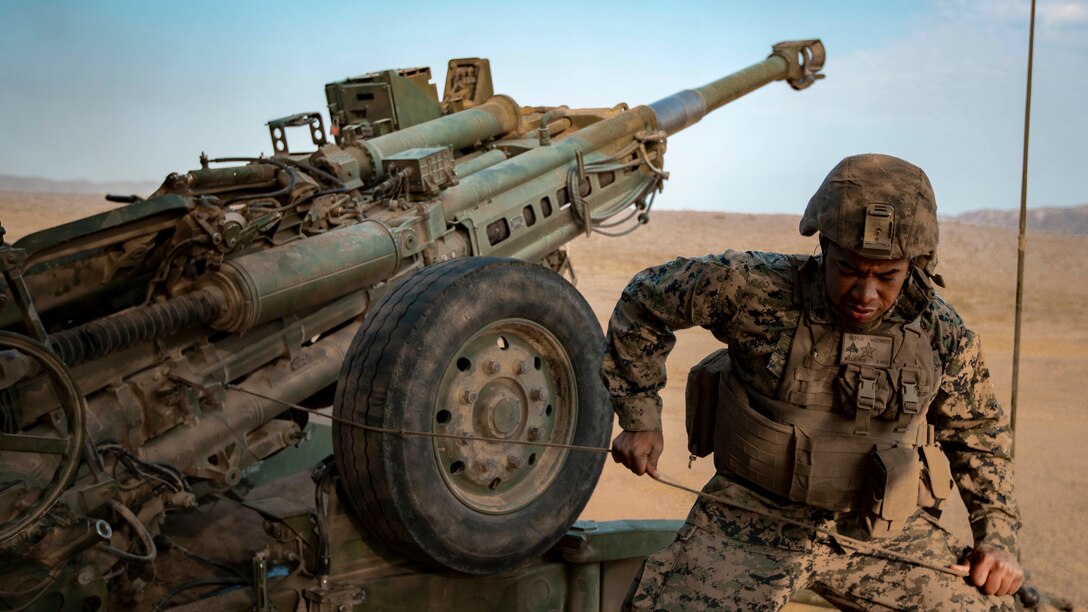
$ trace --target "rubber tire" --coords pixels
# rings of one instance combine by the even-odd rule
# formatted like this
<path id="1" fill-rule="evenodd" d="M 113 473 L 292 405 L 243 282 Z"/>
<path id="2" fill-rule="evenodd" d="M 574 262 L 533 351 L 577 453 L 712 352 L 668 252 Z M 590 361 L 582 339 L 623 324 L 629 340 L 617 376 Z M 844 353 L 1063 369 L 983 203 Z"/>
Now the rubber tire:
<path id="1" fill-rule="evenodd" d="M 336 417 L 387 428 L 430 431 L 433 406 L 441 378 L 464 341 L 493 321 L 510 318 L 527 319 L 548 329 L 568 353 L 578 398 L 578 412 L 572 444 L 606 448 L 612 430 L 612 410 L 598 373 L 604 342 L 598 321 L 582 296 L 564 279 L 544 267 L 518 260 L 487 257 L 472 257 L 447 261 L 421 270 L 395 287 L 372 308 L 351 345 L 340 376 L 334 407 Z M 443 567 L 470 574 L 493 574 L 513 569 L 544 553 L 560 539 L 583 509 L 598 480 L 606 454 L 571 450 L 547 490 L 526 506 L 506 514 L 486 514 L 470 508 L 453 495 L 439 471 L 431 439 L 368 432 L 334 422 L 333 439 L 343 494 L 347 503 L 364 527 L 391 550 L 433 567 Z"/>

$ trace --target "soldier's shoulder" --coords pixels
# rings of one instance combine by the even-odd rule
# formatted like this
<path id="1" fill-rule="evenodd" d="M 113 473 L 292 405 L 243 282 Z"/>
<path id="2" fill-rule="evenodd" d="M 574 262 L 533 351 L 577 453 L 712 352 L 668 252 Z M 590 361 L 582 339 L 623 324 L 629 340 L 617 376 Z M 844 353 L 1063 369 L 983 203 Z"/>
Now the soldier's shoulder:
<path id="1" fill-rule="evenodd" d="M 921 315 L 923 326 L 929 330 L 941 353 L 946 354 L 954 353 L 964 337 L 973 333 L 967 326 L 963 318 L 949 301 L 938 293 L 933 293 L 925 310 Z"/>
<path id="2" fill-rule="evenodd" d="M 704 267 L 705 274 L 702 280 L 705 286 L 724 288 L 729 287 L 728 293 L 733 296 L 764 294 L 771 292 L 791 291 L 796 277 L 791 256 L 779 253 L 752 251 L 728 250 L 720 254 L 710 255 L 698 259 L 708 265 Z"/>
<path id="3" fill-rule="evenodd" d="M 720 254 L 704 256 L 701 260 L 714 265 L 730 269 L 749 273 L 788 277 L 792 278 L 795 259 L 799 259 L 803 263 L 804 257 L 772 252 L 752 251 L 727 250 Z"/>
<path id="4" fill-rule="evenodd" d="M 929 319 L 934 326 L 938 327 L 943 331 L 950 332 L 966 327 L 962 317 L 951 303 L 945 298 L 939 294 L 934 292 L 931 296 L 926 309 L 923 314 L 923 318 Z"/>

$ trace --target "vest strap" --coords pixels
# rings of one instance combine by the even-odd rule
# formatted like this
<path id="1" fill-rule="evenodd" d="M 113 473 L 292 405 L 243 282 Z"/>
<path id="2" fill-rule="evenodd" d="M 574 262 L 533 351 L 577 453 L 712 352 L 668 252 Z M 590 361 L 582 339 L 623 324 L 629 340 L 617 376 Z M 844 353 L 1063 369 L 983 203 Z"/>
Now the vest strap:
<path id="1" fill-rule="evenodd" d="M 916 373 L 912 371 L 904 369 L 901 375 L 900 388 L 901 406 L 897 422 L 896 432 L 906 431 L 909 424 L 919 412 L 920 405 L 917 387 L 918 386 Z"/>
<path id="2" fill-rule="evenodd" d="M 878 373 L 875 369 L 865 366 L 860 367 L 855 403 L 857 408 L 855 417 L 853 433 L 857 435 L 869 435 L 871 417 L 877 401 L 877 387 Z"/>

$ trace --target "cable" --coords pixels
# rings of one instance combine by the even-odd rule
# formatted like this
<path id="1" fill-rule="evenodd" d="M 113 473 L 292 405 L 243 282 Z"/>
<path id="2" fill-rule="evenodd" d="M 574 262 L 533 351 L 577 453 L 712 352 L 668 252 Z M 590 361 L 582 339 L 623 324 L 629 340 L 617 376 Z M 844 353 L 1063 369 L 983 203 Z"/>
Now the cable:
<path id="1" fill-rule="evenodd" d="M 490 437 L 417 431 L 402 429 L 385 428 L 358 423 L 330 414 L 323 413 L 319 410 L 305 407 L 294 403 L 282 400 L 244 389 L 232 383 L 227 383 L 225 388 L 284 405 L 354 427 L 372 432 L 405 436 L 415 436 L 509 444 L 516 444 L 539 447 L 558 448 L 583 451 L 609 453 L 612 449 L 597 447 L 561 444 L 538 441 L 534 442 Z"/>
<path id="2" fill-rule="evenodd" d="M 214 577 L 189 581 L 171 589 L 168 593 L 158 600 L 152 608 L 152 612 L 160 612 L 165 609 L 171 599 L 183 591 L 204 586 L 240 586 L 247 585 L 249 582 L 241 582 L 238 578 L 218 577 Z"/>
<path id="3" fill-rule="evenodd" d="M 156 559 L 157 549 L 152 538 L 145 527 L 128 507 L 117 501 L 111 501 L 110 505 L 129 525 L 143 544 L 145 549 L 145 555 L 138 555 L 103 544 L 98 545 L 100 549 L 107 553 L 123 560 L 144 563 L 151 563 Z"/>
<path id="4" fill-rule="evenodd" d="M 825 528 L 808 523 L 781 516 L 772 512 L 730 500 L 723 497 L 698 490 L 667 479 L 660 474 L 654 479 L 659 483 L 694 494 L 701 498 L 706 499 L 772 519 L 778 522 L 802 528 L 828 538 L 847 548 L 891 559 L 962 578 L 967 577 L 970 573 L 931 563 L 926 560 L 894 551 L 866 542 L 845 536 Z"/>
<path id="5" fill-rule="evenodd" d="M 702 498 L 709 499 L 728 506 L 755 513 L 783 523 L 800 527 L 831 539 L 844 547 L 925 568 L 959 577 L 966 577 L 967 573 L 931 563 L 929 561 L 889 550 L 880 546 L 851 538 L 812 524 L 784 517 L 769 511 L 739 503 L 719 496 L 703 492 L 663 478 L 659 475 L 655 480 L 661 484 L 694 494 Z M 598 447 L 537 442 L 430 432 L 425 432 L 386 428 L 359 423 L 290 402 L 274 398 L 241 388 L 237 385 L 228 383 L 224 388 L 282 404 L 309 413 L 313 413 L 356 428 L 377 433 L 437 438 L 447 438 L 476 441 L 564 448 L 570 450 L 604 453 L 612 453 L 612 447 Z"/>
<path id="6" fill-rule="evenodd" d="M 665 139 L 664 133 L 657 132 L 648 134 L 637 134 L 633 142 L 611 157 L 592 163 L 570 168 L 567 175 L 566 190 L 571 202 L 571 211 L 577 223 L 591 231 L 610 237 L 623 236 L 632 232 L 641 224 L 646 223 L 654 200 L 664 180 L 668 179 L 668 173 L 653 164 L 646 148 L 646 143 L 651 142 L 663 143 Z M 593 173 L 613 172 L 626 168 L 645 166 L 651 173 L 630 195 L 608 209 L 594 214 L 582 197 L 581 192 L 582 172 Z M 636 224 L 622 231 L 608 232 L 601 229 L 621 226 L 637 216 Z M 633 204 L 639 204 L 628 215 L 617 221 L 609 221 L 614 217 L 629 208 Z M 620 160 L 624 160 L 636 153 L 636 159 L 617 164 Z M 651 193 L 649 202 L 643 204 L 645 196 Z"/>
<path id="7" fill-rule="evenodd" d="M 28 609 L 33 606 L 47 594 L 52 591 L 49 590 L 56 582 L 64 566 L 63 565 L 53 569 L 42 581 L 40 589 L 31 599 L 17 607 L 7 610 L 7 612 L 21 612 Z"/>
<path id="8" fill-rule="evenodd" d="M 294 173 L 288 168 L 281 168 L 281 171 L 287 174 L 288 178 L 287 185 L 275 191 L 263 193 L 237 196 L 224 201 L 221 206 L 225 207 L 240 202 L 257 199 L 262 199 L 266 198 L 271 199 L 282 195 L 286 195 L 290 194 L 296 184 L 297 180 Z M 271 210 L 280 210 L 292 206 L 292 204 L 287 204 Z"/>
<path id="9" fill-rule="evenodd" d="M 323 178 L 339 187 L 344 187 L 347 185 L 338 177 L 304 162 L 288 157 L 260 157 L 256 158 L 250 157 L 227 157 L 223 158 L 210 159 L 208 163 L 237 163 L 241 162 L 254 163 L 267 163 L 281 168 L 286 170 L 288 165 L 298 168 L 315 177 Z"/>
<path id="10" fill-rule="evenodd" d="M 95 448 L 102 453 L 114 453 L 118 455 L 118 463 L 121 463 L 132 472 L 141 476 L 159 481 L 176 491 L 187 491 L 191 490 L 189 483 L 178 469 L 167 464 L 149 462 L 136 457 L 124 446 L 115 442 L 103 442 Z M 170 479 L 170 482 L 155 474 L 148 473 L 148 471 L 155 472 Z M 139 485 L 121 487 L 126 490 L 136 489 Z M 113 469 L 116 476 L 116 462 Z"/>

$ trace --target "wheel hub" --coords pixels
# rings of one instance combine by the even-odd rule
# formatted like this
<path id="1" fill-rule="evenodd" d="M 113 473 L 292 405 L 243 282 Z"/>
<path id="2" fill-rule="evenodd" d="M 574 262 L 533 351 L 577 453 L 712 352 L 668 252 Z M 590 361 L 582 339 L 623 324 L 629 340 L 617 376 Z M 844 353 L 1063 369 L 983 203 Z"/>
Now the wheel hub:
<path id="1" fill-rule="evenodd" d="M 500 514 L 514 511 L 529 504 L 541 494 L 554 479 L 566 458 L 568 450 L 532 444 L 538 442 L 565 444 L 572 440 L 577 407 L 572 366 L 566 352 L 552 334 L 534 322 L 518 319 L 507 319 L 490 324 L 466 341 L 443 375 L 434 407 L 434 432 L 470 437 L 499 439 L 503 442 L 442 438 L 435 438 L 433 443 L 436 459 L 446 484 L 461 502 L 481 512 Z"/>
<path id="2" fill-rule="evenodd" d="M 483 417 L 484 429 L 490 432 L 490 437 L 507 437 L 517 430 L 523 419 L 523 414 L 526 408 L 525 402 L 509 386 L 504 380 L 498 383 L 488 384 L 480 394 L 477 404 L 478 413 Z"/>

